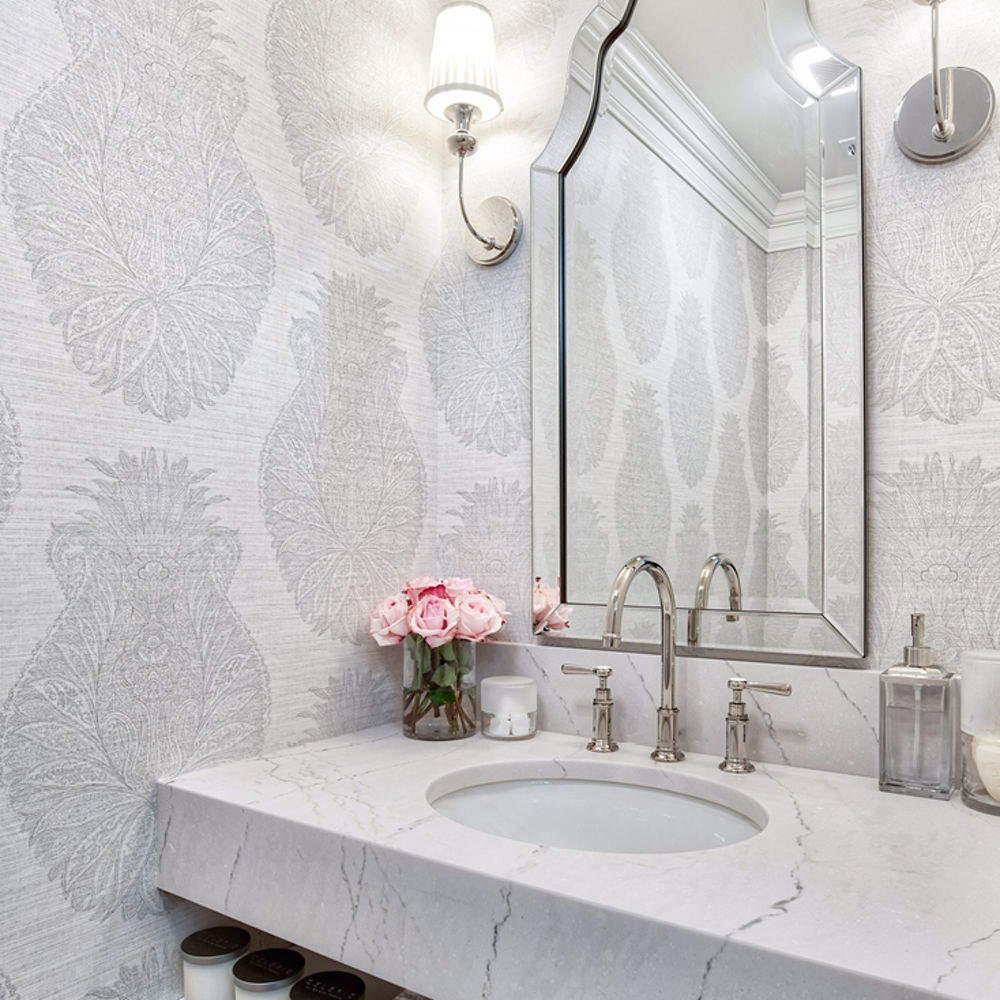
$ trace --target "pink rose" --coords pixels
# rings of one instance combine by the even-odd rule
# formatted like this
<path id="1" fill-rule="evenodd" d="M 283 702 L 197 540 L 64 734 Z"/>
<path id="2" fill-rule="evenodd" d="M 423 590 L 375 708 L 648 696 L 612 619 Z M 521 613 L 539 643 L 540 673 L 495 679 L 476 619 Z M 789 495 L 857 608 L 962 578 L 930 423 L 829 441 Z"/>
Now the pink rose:
<path id="1" fill-rule="evenodd" d="M 379 646 L 387 646 L 399 643 L 411 630 L 408 622 L 409 600 L 405 593 L 398 593 L 387 598 L 380 603 L 371 614 L 369 633 Z"/>
<path id="2" fill-rule="evenodd" d="M 475 592 L 467 595 L 457 602 L 458 622 L 456 638 L 479 642 L 498 631 L 504 623 L 505 602 L 484 593 Z"/>
<path id="3" fill-rule="evenodd" d="M 419 598 L 410 611 L 408 620 L 411 631 L 423 637 L 432 649 L 451 641 L 455 636 L 458 620 L 458 613 L 455 605 L 445 598 L 425 591 L 423 596 Z"/>
<path id="4" fill-rule="evenodd" d="M 447 597 L 454 602 L 458 601 L 463 597 L 471 593 L 477 592 L 476 588 L 472 580 L 467 578 L 448 578 L 443 581 L 443 585 L 445 589 Z"/>
<path id="5" fill-rule="evenodd" d="M 559 589 L 541 583 L 541 578 L 537 578 L 533 591 L 533 619 L 536 625 L 544 621 L 548 616 L 558 605 L 560 601 Z"/>
<path id="6" fill-rule="evenodd" d="M 545 622 L 542 630 L 557 631 L 570 628 L 570 624 L 571 606 L 560 603 L 548 616 Z"/>
<path id="7" fill-rule="evenodd" d="M 429 592 L 439 597 L 447 597 L 443 582 L 440 578 L 427 575 L 406 582 L 404 589 L 414 603 Z"/>
<path id="8" fill-rule="evenodd" d="M 541 579 L 537 578 L 533 593 L 533 611 L 534 633 L 539 634 L 545 631 L 558 631 L 569 627 L 570 606 L 560 603 L 560 593 L 558 588 L 542 584 Z"/>

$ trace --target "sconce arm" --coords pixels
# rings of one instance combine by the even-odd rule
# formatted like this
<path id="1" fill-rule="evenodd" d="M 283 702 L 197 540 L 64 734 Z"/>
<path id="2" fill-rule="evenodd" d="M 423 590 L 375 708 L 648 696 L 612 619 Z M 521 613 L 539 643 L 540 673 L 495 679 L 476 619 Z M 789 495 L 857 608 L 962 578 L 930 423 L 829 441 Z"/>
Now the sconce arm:
<path id="1" fill-rule="evenodd" d="M 950 87 L 948 93 L 948 106 L 945 110 L 943 99 L 939 63 L 939 12 L 940 0 L 931 0 L 932 84 L 933 104 L 936 123 L 933 130 L 935 139 L 944 142 L 951 138 L 956 130 L 952 119 L 953 114 L 954 86 Z"/>
<path id="2" fill-rule="evenodd" d="M 469 127 L 478 117 L 478 109 L 469 104 L 455 104 L 446 109 L 447 116 L 455 123 L 456 131 L 448 137 L 448 148 L 459 159 L 458 182 L 458 199 L 462 219 L 474 242 L 467 239 L 467 253 L 477 263 L 483 266 L 495 265 L 505 260 L 513 253 L 519 242 L 523 229 L 523 219 L 517 207 L 507 199 L 495 196 L 482 203 L 479 210 L 480 216 L 487 218 L 489 224 L 496 226 L 502 236 L 486 236 L 473 224 L 466 209 L 464 198 L 464 165 L 467 158 L 475 153 L 478 145 L 477 139 L 470 133 Z"/>
<path id="3" fill-rule="evenodd" d="M 469 232 L 489 250 L 501 250 L 501 245 L 492 237 L 484 237 L 475 227 L 468 216 L 464 202 L 464 164 L 469 152 L 459 152 L 458 185 L 458 197 L 462 218 Z"/>

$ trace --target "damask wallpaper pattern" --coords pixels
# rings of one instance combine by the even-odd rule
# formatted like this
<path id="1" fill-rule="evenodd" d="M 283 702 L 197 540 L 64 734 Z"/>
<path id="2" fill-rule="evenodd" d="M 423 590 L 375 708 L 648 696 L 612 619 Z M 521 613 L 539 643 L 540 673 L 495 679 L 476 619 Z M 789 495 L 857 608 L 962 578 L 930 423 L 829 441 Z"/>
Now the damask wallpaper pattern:
<path id="1" fill-rule="evenodd" d="M 71 488 L 89 503 L 74 521 L 55 524 L 47 554 L 66 597 L 66 606 L 13 687 L 5 715 L 1 766 L 4 784 L 36 854 L 73 908 L 106 918 L 118 910 L 125 919 L 163 911 L 163 901 L 155 889 L 155 821 L 150 794 L 155 780 L 260 751 L 269 712 L 265 666 L 248 630 L 226 596 L 241 553 L 236 532 L 221 525 L 211 509 L 224 498 L 208 492 L 209 470 L 190 471 L 186 460 L 173 461 L 150 450 L 141 456 L 121 455 L 115 465 L 93 462 L 101 477 L 93 488 Z"/>
<path id="2" fill-rule="evenodd" d="M 155 891 L 153 787 L 158 778 L 393 717 L 399 660 L 360 643 L 372 601 L 435 561 L 436 415 L 418 329 L 420 291 L 440 253 L 440 144 L 420 103 L 434 11 L 424 0 L 280 0 L 267 4 L 170 0 L 56 0 L 51 4 L 10 3 L 0 13 L 4 202 L 0 232 L 5 350 L 0 363 L 0 541 L 10 573 L 0 589 L 0 786 L 0 995 L 5 1000 L 178 1000 L 177 941 L 214 916 Z M 510 518 L 528 523 L 523 501 Z"/>
<path id="3" fill-rule="evenodd" d="M 415 438 L 399 403 L 407 366 L 391 338 L 386 299 L 379 298 L 374 287 L 334 273 L 314 297 L 314 308 L 304 317 L 293 320 L 290 344 L 302 379 L 265 442 L 261 463 L 261 496 L 278 563 L 304 620 L 317 630 L 359 643 L 364 638 L 367 614 L 376 595 L 390 593 L 399 587 L 399 566 L 413 562 L 427 505 L 425 470 Z"/>
<path id="4" fill-rule="evenodd" d="M 209 5 L 173 0 L 65 0 L 58 5 L 74 57 L 69 65 L 31 99 L 7 134 L 4 168 L 7 198 L 36 283 L 64 337 L 74 364 L 103 392 L 120 392 L 125 402 L 168 422 L 186 416 L 192 406 L 207 407 L 226 391 L 249 350 L 272 278 L 272 239 L 260 197 L 233 138 L 247 102 L 245 84 L 223 60 Z"/>
<path id="5" fill-rule="evenodd" d="M 0 1000 L 177 1000 L 176 941 L 211 916 L 151 890 L 150 787 L 160 774 L 367 725 L 392 713 L 399 660 L 359 644 L 361 610 L 388 582 L 430 567 L 466 572 L 513 604 L 512 638 L 523 636 L 530 570 L 526 253 L 487 273 L 454 255 L 454 167 L 421 103 L 434 0 L 219 0 L 65 0 L 14 2 L 0 11 L 4 203 L 0 218 L 0 304 L 6 347 L 0 358 L 0 542 L 8 577 L 0 587 L 0 926 Z M 994 227 L 1000 141 L 997 129 L 968 161 L 934 170 L 905 162 L 891 144 L 890 116 L 897 96 L 925 69 L 924 17 L 875 0 L 843 0 L 811 0 L 812 14 L 827 42 L 864 66 L 868 179 L 872 666 L 895 654 L 910 610 L 928 611 L 930 638 L 950 655 L 966 644 L 996 642 L 999 369 L 988 335 L 1000 293 Z M 522 0 L 494 5 L 507 112 L 481 131 L 474 187 L 509 194 L 527 208 L 527 170 L 558 117 L 569 45 L 592 0 Z M 720 504 L 738 508 L 742 551 L 751 559 L 762 526 L 750 510 L 746 421 L 724 410 L 715 488 L 704 504 L 674 503 L 672 532 L 693 545 Z M 971 0 L 953 12 L 953 58 L 1000 78 L 1000 36 L 987 0 Z M 690 206 L 669 202 L 667 247 L 686 234 L 682 273 L 696 278 L 720 235 Z M 728 345 L 726 324 L 709 323 L 710 353 L 745 359 L 720 373 L 738 393 L 752 377 L 753 340 Z M 618 527 L 584 502 L 580 514 L 607 552 Z M 769 570 L 776 578 L 802 569 L 786 557 Z M 484 389 L 463 396 L 465 373 Z M 609 397 L 628 396 L 628 378 Z M 645 333 L 636 350 L 656 349 Z"/>

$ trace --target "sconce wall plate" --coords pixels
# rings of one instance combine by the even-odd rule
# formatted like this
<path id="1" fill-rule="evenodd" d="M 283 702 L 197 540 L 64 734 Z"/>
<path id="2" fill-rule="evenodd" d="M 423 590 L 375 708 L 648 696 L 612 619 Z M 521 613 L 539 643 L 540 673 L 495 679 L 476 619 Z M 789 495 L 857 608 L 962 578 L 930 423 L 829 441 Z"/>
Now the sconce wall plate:
<path id="1" fill-rule="evenodd" d="M 956 109 L 950 118 L 955 130 L 947 141 L 938 140 L 933 133 L 937 124 L 931 98 L 933 79 L 930 73 L 912 86 L 898 106 L 894 120 L 894 134 L 899 147 L 910 158 L 923 163 L 937 163 L 957 159 L 975 147 L 987 133 L 995 112 L 996 98 L 991 82 L 979 71 L 966 67 L 950 67 L 940 71 L 941 96 L 944 106 Z"/>
<path id="2" fill-rule="evenodd" d="M 938 8 L 944 0 L 914 0 L 918 5 L 931 7 L 932 73 L 919 80 L 908 90 L 897 108 L 894 118 L 894 136 L 902 152 L 913 160 L 924 163 L 939 163 L 953 161 L 971 150 L 982 140 L 989 128 L 995 113 L 996 101 L 994 90 L 989 80 L 979 71 L 966 67 L 949 67 L 939 70 Z"/>
<path id="3" fill-rule="evenodd" d="M 465 240 L 466 252 L 473 261 L 483 266 L 491 266 L 501 263 L 510 257 L 518 245 L 523 229 L 523 218 L 515 204 L 505 197 L 499 196 L 492 196 L 481 203 L 474 211 L 472 222 L 477 230 L 493 234 L 498 246 L 490 247 L 474 236 L 472 232 L 467 232 Z"/>

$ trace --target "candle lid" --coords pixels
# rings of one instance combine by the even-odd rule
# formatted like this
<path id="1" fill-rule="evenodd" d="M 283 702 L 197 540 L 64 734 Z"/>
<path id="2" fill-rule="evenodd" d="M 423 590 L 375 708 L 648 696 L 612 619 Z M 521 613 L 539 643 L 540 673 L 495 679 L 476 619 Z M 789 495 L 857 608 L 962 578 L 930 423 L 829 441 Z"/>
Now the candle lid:
<path id="1" fill-rule="evenodd" d="M 256 951 L 243 957 L 234 966 L 232 973 L 236 985 L 248 992 L 261 992 L 292 985 L 301 973 L 305 964 L 304 956 L 293 949 L 273 948 Z"/>
<path id="2" fill-rule="evenodd" d="M 330 970 L 308 975 L 295 984 L 290 993 L 290 1000 L 321 1000 L 325 998 L 336 1000 L 361 1000 L 365 995 L 365 983 L 360 977 L 346 971 Z"/>
<path id="3" fill-rule="evenodd" d="M 225 963 L 239 958 L 250 945 L 250 933 L 242 928 L 231 926 L 219 926 L 196 931 L 186 937 L 179 946 L 184 961 L 197 965 L 209 965 Z"/>

